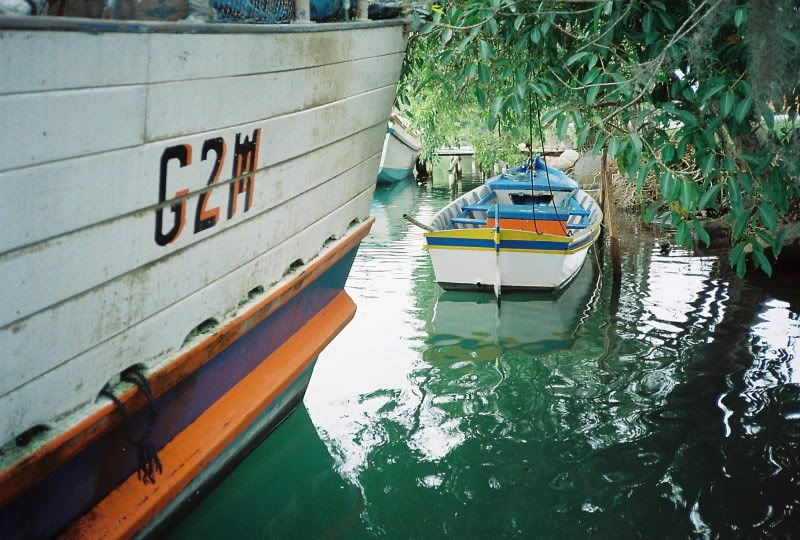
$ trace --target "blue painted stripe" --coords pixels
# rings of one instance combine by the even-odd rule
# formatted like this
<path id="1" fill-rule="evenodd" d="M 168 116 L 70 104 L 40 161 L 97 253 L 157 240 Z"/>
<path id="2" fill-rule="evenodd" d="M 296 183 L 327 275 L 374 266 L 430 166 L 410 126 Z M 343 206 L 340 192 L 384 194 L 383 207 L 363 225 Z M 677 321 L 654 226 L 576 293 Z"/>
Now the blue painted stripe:
<path id="1" fill-rule="evenodd" d="M 441 237 L 428 237 L 427 239 L 428 245 L 454 246 L 455 247 L 469 247 L 494 249 L 495 245 L 493 240 L 489 239 L 484 240 L 480 239 L 445 238 Z"/>
<path id="2" fill-rule="evenodd" d="M 512 240 L 501 240 L 501 248 L 512 249 L 526 249 L 547 250 L 562 251 L 566 249 L 569 243 L 563 242 L 528 241 Z"/>
<path id="3" fill-rule="evenodd" d="M 569 243 L 565 242 L 532 241 L 512 240 L 501 240 L 499 248 L 512 249 L 549 250 L 558 251 L 566 250 Z M 495 249 L 495 244 L 493 240 L 452 238 L 436 237 L 427 237 L 428 245 L 437 246 L 465 247 Z"/>

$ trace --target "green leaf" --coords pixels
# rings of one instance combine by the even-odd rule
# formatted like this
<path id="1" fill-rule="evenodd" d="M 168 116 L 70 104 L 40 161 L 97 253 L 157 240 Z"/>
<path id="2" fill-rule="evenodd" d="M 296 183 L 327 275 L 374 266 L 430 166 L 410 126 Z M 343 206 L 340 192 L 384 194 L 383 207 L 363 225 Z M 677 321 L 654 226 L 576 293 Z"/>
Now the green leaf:
<path id="1" fill-rule="evenodd" d="M 477 66 L 478 76 L 479 79 L 482 83 L 487 84 L 490 82 L 490 77 L 488 69 L 486 64 L 482 63 Z"/>
<path id="2" fill-rule="evenodd" d="M 707 177 L 716 163 L 716 156 L 712 153 L 708 154 L 702 161 L 701 167 L 701 171 L 704 177 Z"/>
<path id="3" fill-rule="evenodd" d="M 642 150 L 642 141 L 640 137 L 637 133 L 632 132 L 630 135 L 630 139 L 634 149 L 637 155 L 640 155 Z"/>
<path id="4" fill-rule="evenodd" d="M 708 233 L 702 226 L 699 221 L 693 221 L 694 225 L 695 231 L 699 240 L 703 242 L 707 248 L 710 246 L 711 241 L 710 237 Z"/>
<path id="5" fill-rule="evenodd" d="M 733 230 L 732 232 L 734 239 L 738 239 L 742 237 L 745 229 L 750 222 L 751 214 L 750 212 L 747 212 L 739 216 L 738 216 L 734 222 Z"/>
<path id="6" fill-rule="evenodd" d="M 746 13 L 744 8 L 740 8 L 736 10 L 734 17 L 734 22 L 737 29 L 739 28 L 746 19 Z"/>
<path id="7" fill-rule="evenodd" d="M 661 156 L 665 164 L 669 164 L 673 159 L 675 155 L 675 147 L 670 144 L 665 144 L 662 148 Z"/>
<path id="8" fill-rule="evenodd" d="M 492 100 L 491 110 L 493 116 L 499 116 L 503 107 L 504 101 L 503 96 L 497 96 Z"/>
<path id="9" fill-rule="evenodd" d="M 746 272 L 746 262 L 745 257 L 742 257 L 736 264 L 736 271 L 737 275 L 740 279 L 743 278 Z"/>
<path id="10" fill-rule="evenodd" d="M 492 47 L 489 43 L 484 40 L 479 40 L 479 48 L 480 56 L 481 60 L 486 61 L 490 60 L 493 56 L 493 51 Z"/>
<path id="11" fill-rule="evenodd" d="M 448 43 L 451 39 L 453 35 L 453 33 L 452 29 L 448 28 L 447 28 L 442 32 L 441 37 L 441 44 L 444 45 Z"/>
<path id="12" fill-rule="evenodd" d="M 549 19 L 545 19 L 542 23 L 540 27 L 541 29 L 541 33 L 543 37 L 546 36 L 551 26 L 551 23 Z"/>
<path id="13" fill-rule="evenodd" d="M 700 197 L 698 204 L 698 209 L 702 210 L 708 207 L 711 203 L 715 203 L 721 188 L 721 184 L 715 184 L 707 191 Z"/>
<path id="14" fill-rule="evenodd" d="M 486 106 L 486 95 L 484 91 L 480 88 L 476 88 L 475 91 L 476 98 L 478 101 L 478 103 L 482 108 Z"/>
<path id="15" fill-rule="evenodd" d="M 686 221 L 681 220 L 677 227 L 676 236 L 676 242 L 690 249 L 692 248 L 692 238 L 690 230 L 688 225 Z"/>
<path id="16" fill-rule="evenodd" d="M 584 85 L 588 85 L 595 81 L 599 75 L 600 75 L 601 71 L 599 67 L 594 67 L 587 72 L 583 77 L 582 82 Z"/>
<path id="17" fill-rule="evenodd" d="M 523 116 L 524 110 L 523 106 L 522 101 L 517 94 L 513 94 L 511 98 L 511 104 L 513 109 L 518 116 Z"/>
<path id="18" fill-rule="evenodd" d="M 489 130 L 490 131 L 494 131 L 495 128 L 497 124 L 497 116 L 490 114 L 487 119 L 487 126 Z"/>
<path id="19" fill-rule="evenodd" d="M 702 95 L 702 101 L 706 101 L 710 99 L 719 92 L 726 87 L 726 83 L 716 78 L 715 84 L 704 89 Z"/>
<path id="20" fill-rule="evenodd" d="M 587 93 L 587 104 L 592 105 L 594 104 L 597 96 L 599 92 L 600 88 L 599 86 L 594 86 L 590 88 L 589 89 Z"/>
<path id="21" fill-rule="evenodd" d="M 543 125 L 545 126 L 549 124 L 561 113 L 561 109 L 557 108 L 554 108 L 549 110 L 543 115 L 541 120 Z"/>
<path id="22" fill-rule="evenodd" d="M 557 134 L 559 138 L 563 140 L 566 139 L 567 133 L 568 123 L 569 117 L 566 115 L 562 115 L 557 122 Z"/>
<path id="23" fill-rule="evenodd" d="M 730 113 L 733 107 L 735 100 L 735 98 L 733 94 L 729 92 L 725 92 L 720 99 L 720 113 L 723 118 L 727 117 Z"/>
<path id="24" fill-rule="evenodd" d="M 775 235 L 772 245 L 773 254 L 776 260 L 778 258 L 782 250 L 784 244 L 786 232 L 786 228 L 784 227 L 779 230 L 778 235 Z"/>
<path id="25" fill-rule="evenodd" d="M 662 174 L 660 182 L 660 189 L 662 197 L 668 202 L 673 201 L 679 194 L 680 187 L 675 177 L 670 171 L 667 171 Z"/>
<path id="26" fill-rule="evenodd" d="M 466 65 L 463 72 L 463 76 L 464 78 L 468 78 L 474 76 L 477 71 L 478 67 L 476 63 L 474 62 L 470 62 L 470 63 Z"/>
<path id="27" fill-rule="evenodd" d="M 525 15 L 520 14 L 515 18 L 514 25 L 514 29 L 518 31 L 525 19 Z"/>
<path id="28" fill-rule="evenodd" d="M 765 123 L 770 129 L 774 128 L 775 123 L 774 114 L 768 104 L 764 102 L 759 102 L 759 107 L 761 114 L 764 119 Z"/>
<path id="29" fill-rule="evenodd" d="M 619 143 L 616 137 L 611 137 L 608 142 L 608 146 L 607 150 L 609 158 L 613 158 L 616 154 L 618 150 Z"/>
<path id="30" fill-rule="evenodd" d="M 683 181 L 680 199 L 681 204 L 687 212 L 692 212 L 697 204 L 699 197 L 699 190 L 696 184 L 690 181 Z"/>
<path id="31" fill-rule="evenodd" d="M 589 56 L 593 53 L 585 52 L 579 52 L 570 56 L 566 63 L 567 67 L 573 64 L 579 60 L 587 56 Z"/>
<path id="32" fill-rule="evenodd" d="M 735 111 L 734 116 L 735 121 L 740 125 L 744 120 L 750 111 L 752 106 L 752 97 L 747 97 L 738 104 Z"/>
<path id="33" fill-rule="evenodd" d="M 777 225 L 777 210 L 768 202 L 762 201 L 759 207 L 759 217 L 762 224 L 767 227 L 770 232 L 774 232 L 775 228 Z"/>
<path id="34" fill-rule="evenodd" d="M 768 259 L 762 250 L 758 249 L 754 249 L 753 254 L 756 261 L 763 271 L 770 277 L 772 276 L 772 266 Z"/>
<path id="35" fill-rule="evenodd" d="M 541 32 L 539 27 L 534 27 L 532 31 L 530 33 L 530 39 L 532 43 L 537 44 L 541 41 Z"/>
<path id="36" fill-rule="evenodd" d="M 652 29 L 653 17 L 652 12 L 648 11 L 643 18 L 642 23 L 642 28 L 645 33 L 650 33 Z"/>
<path id="37" fill-rule="evenodd" d="M 730 250 L 729 255 L 729 262 L 730 266 L 734 267 L 738 264 L 740 260 L 743 260 L 745 255 L 744 251 L 747 243 L 743 241 L 737 244 Z"/>

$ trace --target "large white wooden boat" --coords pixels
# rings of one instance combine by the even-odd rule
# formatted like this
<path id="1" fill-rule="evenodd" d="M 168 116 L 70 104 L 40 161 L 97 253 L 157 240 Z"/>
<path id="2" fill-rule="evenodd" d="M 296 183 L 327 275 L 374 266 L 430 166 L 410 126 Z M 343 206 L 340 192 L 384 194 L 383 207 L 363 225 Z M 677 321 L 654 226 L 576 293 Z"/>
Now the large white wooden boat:
<path id="1" fill-rule="evenodd" d="M 264 436 L 301 400 L 317 355 L 351 318 L 356 307 L 342 289 L 359 243 L 370 228 L 369 212 L 385 133 L 407 40 L 402 20 L 294 25 L 147 23 L 47 17 L 0 17 L 0 216 L 0 349 L 0 538 L 46 538 L 58 533 L 93 537 L 126 536 L 163 521 Z"/>
<path id="2" fill-rule="evenodd" d="M 512 168 L 452 202 L 436 214 L 425 237 L 437 281 L 445 290 L 493 289 L 497 295 L 502 290 L 547 290 L 561 288 L 570 282 L 583 265 L 589 248 L 599 235 L 603 214 L 594 199 L 562 172 L 546 165 L 537 157 L 534 161 Z"/>

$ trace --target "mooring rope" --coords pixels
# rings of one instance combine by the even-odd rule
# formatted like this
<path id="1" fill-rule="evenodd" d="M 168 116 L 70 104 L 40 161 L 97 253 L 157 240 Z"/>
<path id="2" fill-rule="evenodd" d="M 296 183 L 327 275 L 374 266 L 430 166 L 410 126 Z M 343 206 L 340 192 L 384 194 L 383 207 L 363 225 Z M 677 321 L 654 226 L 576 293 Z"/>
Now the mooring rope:
<path id="1" fill-rule="evenodd" d="M 532 214 L 534 229 L 537 234 L 542 234 L 538 229 L 536 218 L 534 186 L 534 181 L 533 177 L 534 171 L 534 165 L 532 141 L 533 124 L 532 119 L 532 99 L 529 93 L 529 143 L 528 141 L 529 155 L 528 169 L 531 188 L 531 202 Z"/>
<path id="2" fill-rule="evenodd" d="M 145 397 L 149 411 L 143 432 L 139 438 L 135 439 L 128 434 L 127 438 L 137 451 L 137 477 L 143 484 L 156 483 L 155 473 L 162 473 L 163 469 L 155 447 L 151 440 L 152 434 L 158 414 L 155 407 L 151 388 L 147 379 L 138 367 L 125 369 L 120 376 L 120 380 L 137 386 L 142 392 Z M 122 402 L 107 386 L 106 387 L 99 393 L 113 402 L 126 423 L 130 424 L 131 418 Z"/>
<path id="3" fill-rule="evenodd" d="M 533 94 L 536 101 L 537 119 L 538 127 L 540 134 L 542 153 L 542 159 L 544 163 L 546 176 L 551 199 L 558 222 L 566 236 L 567 232 L 566 229 L 561 223 L 560 215 L 559 214 L 552 189 L 549 173 L 549 169 L 547 163 L 545 153 L 545 145 L 544 136 L 541 123 L 541 113 L 537 94 Z"/>

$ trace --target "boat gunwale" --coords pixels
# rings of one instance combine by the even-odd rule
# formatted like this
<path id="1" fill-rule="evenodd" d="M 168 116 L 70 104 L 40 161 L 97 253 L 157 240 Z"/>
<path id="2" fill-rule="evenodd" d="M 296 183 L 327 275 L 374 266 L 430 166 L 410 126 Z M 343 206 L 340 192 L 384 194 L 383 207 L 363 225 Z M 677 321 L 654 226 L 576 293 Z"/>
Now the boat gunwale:
<path id="1" fill-rule="evenodd" d="M 322 252 L 296 275 L 275 285 L 273 289 L 257 302 L 231 319 L 219 330 L 179 352 L 177 356 L 151 371 L 147 376 L 155 399 L 195 372 L 231 344 L 246 331 L 265 319 L 298 294 L 345 255 L 358 246 L 360 242 L 368 233 L 375 220 L 372 216 L 350 229 L 331 249 Z M 116 414 L 117 406 L 110 401 L 54 434 L 37 448 L 14 461 L 6 468 L 0 471 L 0 508 L 35 485 L 104 434 L 122 422 L 120 415 Z M 130 416 L 146 406 L 147 402 L 143 394 L 135 385 L 116 396 L 124 405 Z"/>
<path id="2" fill-rule="evenodd" d="M 410 23 L 405 19 L 393 19 L 344 22 L 295 24 L 285 23 L 260 24 L 226 23 L 219 22 L 199 23 L 189 23 L 166 21 L 126 21 L 84 18 L 79 17 L 37 16 L 0 16 L 0 32 L 9 30 L 79 32 L 97 34 L 107 33 L 140 34 L 192 34 L 196 35 L 235 34 L 274 34 L 328 32 L 361 29 L 384 28 L 399 26 L 406 26 Z"/>

